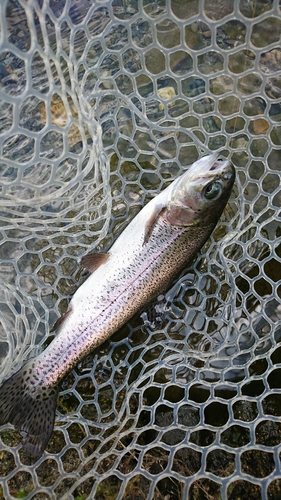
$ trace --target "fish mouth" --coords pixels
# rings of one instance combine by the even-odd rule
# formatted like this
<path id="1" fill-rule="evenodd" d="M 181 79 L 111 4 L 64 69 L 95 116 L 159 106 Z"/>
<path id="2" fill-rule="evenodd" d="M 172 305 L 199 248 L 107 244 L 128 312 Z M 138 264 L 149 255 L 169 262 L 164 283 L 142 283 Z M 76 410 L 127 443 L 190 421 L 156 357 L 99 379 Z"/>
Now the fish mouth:
<path id="1" fill-rule="evenodd" d="M 217 170 L 216 169 L 221 167 L 221 163 L 225 160 L 222 156 L 215 154 L 210 156 L 210 161 L 213 161 L 213 163 L 210 168 L 210 172 L 211 171 Z"/>
<path id="2" fill-rule="evenodd" d="M 201 170 L 202 180 L 205 179 L 211 178 L 214 180 L 219 179 L 223 181 L 225 185 L 230 186 L 234 184 L 235 178 L 235 170 L 231 162 L 220 154 L 216 153 L 214 154 L 202 157 L 199 161 L 198 170 Z M 197 170 L 197 175 L 199 173 Z"/>

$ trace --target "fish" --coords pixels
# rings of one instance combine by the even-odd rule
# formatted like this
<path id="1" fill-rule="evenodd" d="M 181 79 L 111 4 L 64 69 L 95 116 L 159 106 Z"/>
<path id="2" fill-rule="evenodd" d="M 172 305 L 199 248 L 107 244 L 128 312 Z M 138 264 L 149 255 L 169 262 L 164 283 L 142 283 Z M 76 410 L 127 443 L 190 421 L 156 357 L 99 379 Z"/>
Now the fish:
<path id="1" fill-rule="evenodd" d="M 60 317 L 55 325 L 57 333 L 52 342 L 37 356 L 28 360 L 22 368 L 5 381 L 0 389 L 0 426 L 9 422 L 21 433 L 23 446 L 31 454 L 38 457 L 42 455 L 47 445 L 54 427 L 57 399 L 62 379 L 72 368 L 95 348 L 101 344 L 138 312 L 146 307 L 168 290 L 181 272 L 202 247 L 214 229 L 229 199 L 235 179 L 235 169 L 230 161 L 214 154 L 200 158 L 166 188 L 145 205 L 119 236 L 107 252 L 90 253 L 82 258 L 81 265 L 90 271 L 90 275 L 74 294 L 64 315 Z"/>

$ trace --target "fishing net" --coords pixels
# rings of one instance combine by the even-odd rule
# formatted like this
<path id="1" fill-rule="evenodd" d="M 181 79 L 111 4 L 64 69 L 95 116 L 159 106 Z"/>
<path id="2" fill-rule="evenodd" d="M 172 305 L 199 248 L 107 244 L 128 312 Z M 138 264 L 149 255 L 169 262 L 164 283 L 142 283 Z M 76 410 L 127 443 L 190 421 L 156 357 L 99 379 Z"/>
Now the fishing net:
<path id="1" fill-rule="evenodd" d="M 230 201 L 213 236 L 167 294 L 169 306 L 160 325 L 151 324 L 145 315 L 138 315 L 77 366 L 64 380 L 58 403 L 55 428 L 45 453 L 39 460 L 29 455 L 21 446 L 19 435 L 10 424 L 0 429 L 0 498 L 131 500 L 225 499 L 279 499 L 281 495 L 280 449 L 281 437 L 281 308 L 280 181 L 281 147 L 281 10 L 277 0 L 249 1 L 175 0 L 2 0 L 0 4 L 0 271 L 0 336 L 1 380 L 41 350 L 51 337 L 50 327 L 66 309 L 70 297 L 85 278 L 78 261 L 90 250 L 107 248 L 146 202 L 204 153 L 218 151 L 232 159 L 237 171 L 237 182 Z M 166 308 L 159 300 L 158 309 Z"/>

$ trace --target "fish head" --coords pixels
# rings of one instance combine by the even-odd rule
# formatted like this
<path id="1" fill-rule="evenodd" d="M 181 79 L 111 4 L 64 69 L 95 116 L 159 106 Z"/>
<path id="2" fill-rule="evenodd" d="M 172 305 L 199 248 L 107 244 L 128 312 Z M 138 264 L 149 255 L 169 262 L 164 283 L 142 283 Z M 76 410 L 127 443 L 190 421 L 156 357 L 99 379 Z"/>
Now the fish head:
<path id="1" fill-rule="evenodd" d="M 169 186 L 168 200 L 165 217 L 170 224 L 178 226 L 199 226 L 203 227 L 209 225 L 216 224 L 220 217 L 223 210 L 229 199 L 235 179 L 235 171 L 233 166 L 230 161 L 215 154 L 203 157 L 195 162 L 187 171 Z"/>

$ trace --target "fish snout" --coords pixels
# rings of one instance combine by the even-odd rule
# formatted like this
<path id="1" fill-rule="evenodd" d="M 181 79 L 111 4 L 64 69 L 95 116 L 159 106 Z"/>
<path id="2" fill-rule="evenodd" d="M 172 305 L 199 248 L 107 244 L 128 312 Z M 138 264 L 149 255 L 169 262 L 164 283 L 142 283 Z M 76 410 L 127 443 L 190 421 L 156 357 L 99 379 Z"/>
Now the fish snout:
<path id="1" fill-rule="evenodd" d="M 221 180 L 226 188 L 232 187 L 235 180 L 235 171 L 234 167 L 230 161 L 222 156 L 215 155 L 211 155 L 212 163 L 209 169 L 209 173 L 215 174 L 216 177 Z"/>

